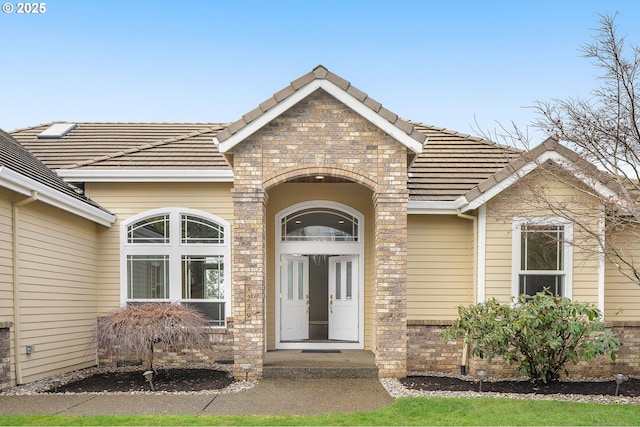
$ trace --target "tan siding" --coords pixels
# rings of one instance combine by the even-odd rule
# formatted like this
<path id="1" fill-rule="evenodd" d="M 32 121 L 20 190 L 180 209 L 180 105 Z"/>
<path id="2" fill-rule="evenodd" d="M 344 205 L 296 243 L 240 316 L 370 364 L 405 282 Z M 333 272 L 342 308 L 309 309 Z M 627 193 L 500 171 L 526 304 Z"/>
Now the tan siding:
<path id="1" fill-rule="evenodd" d="M 96 282 L 97 248 L 96 225 L 92 223 L 37 202 L 19 209 L 19 267 L 21 319 L 21 342 L 19 350 L 22 365 L 23 381 L 28 382 L 64 371 L 90 366 L 96 363 L 93 340 L 93 332 L 95 328 L 97 299 Z M 35 349 L 34 354 L 28 355 L 24 352 L 24 345 L 32 345 Z"/>
<path id="2" fill-rule="evenodd" d="M 491 203 L 487 211 L 486 247 L 485 280 L 485 295 L 487 299 L 494 297 L 503 302 L 509 302 L 511 297 L 512 267 L 511 261 L 512 257 L 511 223 L 505 224 L 500 222 L 501 218 L 495 216 L 491 210 Z"/>
<path id="3" fill-rule="evenodd" d="M 275 266 L 275 214 L 288 207 L 305 201 L 324 200 L 334 201 L 348 205 L 359 211 L 365 215 L 365 260 L 364 264 L 365 282 L 365 348 L 372 348 L 371 338 L 374 333 L 372 325 L 373 321 L 373 263 L 372 246 L 373 238 L 372 191 L 356 184 L 348 184 L 288 183 L 277 186 L 269 191 L 269 197 L 267 205 L 267 300 L 267 346 L 270 350 L 275 348 Z"/>
<path id="4" fill-rule="evenodd" d="M 408 274 L 407 297 L 408 320 L 433 320 L 452 319 L 457 316 L 457 306 L 471 304 L 474 298 L 474 255 L 473 221 L 452 216 L 438 215 L 408 215 Z"/>
<path id="5" fill-rule="evenodd" d="M 609 320 L 640 321 L 640 285 L 626 278 L 611 262 L 607 262 L 605 270 L 605 319 Z M 637 241 L 637 234 L 628 237 L 617 234 L 614 241 L 619 242 L 619 245 L 625 249 L 626 259 L 632 259 L 636 260 L 640 259 L 640 242 Z M 637 262 L 635 267 L 638 268 Z"/>
<path id="6" fill-rule="evenodd" d="M 14 318 L 13 307 L 13 264 L 12 233 L 12 207 L 10 199 L 11 193 L 5 189 L 0 189 L 0 322 L 13 322 Z"/>
<path id="7" fill-rule="evenodd" d="M 161 208 L 182 207 L 201 210 L 208 213 L 213 214 L 233 223 L 233 207 L 230 192 L 233 184 L 229 183 L 92 183 L 86 185 L 86 192 L 88 196 L 117 216 L 117 222 L 109 229 L 103 229 L 99 231 L 100 244 L 99 253 L 99 300 L 98 313 L 104 314 L 119 306 L 120 302 L 120 224 L 127 219 L 144 211 Z"/>
<path id="8" fill-rule="evenodd" d="M 506 190 L 487 204 L 486 298 L 495 297 L 504 303 L 511 299 L 512 279 L 512 218 L 517 217 L 540 217 L 557 216 L 542 203 L 535 200 L 530 196 L 532 189 L 545 192 L 547 200 L 558 206 L 563 206 L 564 212 L 579 217 L 581 222 L 588 223 L 592 230 L 597 230 L 599 208 L 596 200 L 585 195 L 580 190 L 581 185 L 570 180 L 565 183 L 559 180 L 553 180 L 539 172 L 533 172 L 518 185 Z M 573 299 L 597 304 L 598 280 L 598 269 L 597 240 L 574 225 L 573 266 Z"/>
<path id="9" fill-rule="evenodd" d="M 13 278 L 12 219 L 11 192 L 3 188 L 0 188 L 0 322 L 14 322 L 13 295 Z M 15 327 L 12 327 L 9 332 L 10 338 L 10 372 L 9 377 L 11 384 L 15 383 L 15 361 L 14 335 Z"/>

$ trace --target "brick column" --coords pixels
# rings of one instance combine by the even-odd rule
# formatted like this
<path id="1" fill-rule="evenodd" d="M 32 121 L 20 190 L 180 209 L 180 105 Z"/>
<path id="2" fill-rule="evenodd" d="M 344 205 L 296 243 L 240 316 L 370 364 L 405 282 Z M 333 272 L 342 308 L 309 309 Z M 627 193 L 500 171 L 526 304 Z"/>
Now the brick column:
<path id="1" fill-rule="evenodd" d="M 405 377 L 407 370 L 407 328 L 406 324 L 407 274 L 407 217 L 406 212 L 408 197 L 408 191 L 399 190 L 393 193 L 375 193 L 374 198 L 375 220 L 375 322 L 376 356 L 380 377 Z"/>
<path id="2" fill-rule="evenodd" d="M 262 376 L 265 342 L 265 315 L 264 311 L 265 291 L 265 265 L 266 255 L 265 234 L 265 214 L 266 194 L 260 189 L 250 189 L 242 191 L 233 189 L 232 193 L 235 218 L 233 232 L 232 265 L 232 312 L 234 320 L 234 374 L 237 379 L 244 379 L 246 374 L 243 365 L 252 365 L 248 378 L 258 378 Z"/>

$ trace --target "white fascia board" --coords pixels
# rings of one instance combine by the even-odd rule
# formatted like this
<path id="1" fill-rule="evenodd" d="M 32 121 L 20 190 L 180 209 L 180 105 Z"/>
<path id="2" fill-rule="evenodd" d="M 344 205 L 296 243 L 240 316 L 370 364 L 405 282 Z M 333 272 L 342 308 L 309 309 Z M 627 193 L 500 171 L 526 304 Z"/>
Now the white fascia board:
<path id="1" fill-rule="evenodd" d="M 27 196 L 31 195 L 33 191 L 38 193 L 37 200 L 99 224 L 109 227 L 115 222 L 116 218 L 114 215 L 83 202 L 73 197 L 58 191 L 4 167 L 0 167 L 0 186 Z"/>
<path id="2" fill-rule="evenodd" d="M 233 171 L 229 170 L 192 170 L 170 169 L 110 169 L 106 170 L 76 169 L 60 169 L 56 171 L 61 178 L 68 182 L 233 182 Z"/>
<path id="3" fill-rule="evenodd" d="M 415 201 L 409 200 L 407 206 L 407 213 L 417 215 L 423 214 L 434 215 L 457 215 L 459 209 L 466 205 L 466 200 L 462 197 L 453 201 Z"/>
<path id="4" fill-rule="evenodd" d="M 527 175 L 537 167 L 537 163 L 530 162 L 493 187 L 492 187 L 481 195 L 467 204 L 465 207 L 461 208 L 462 213 L 463 212 L 476 209 L 483 205 L 509 187 L 521 178 Z"/>
<path id="5" fill-rule="evenodd" d="M 484 204 L 509 187 L 514 183 L 534 170 L 541 164 L 548 161 L 554 162 L 570 173 L 580 181 L 603 197 L 614 199 L 618 198 L 615 192 L 597 180 L 585 174 L 580 170 L 574 167 L 573 163 L 566 157 L 555 151 L 544 151 L 535 161 L 529 162 L 496 185 L 488 190 L 480 196 L 469 203 L 466 207 L 462 208 L 462 212 L 475 209 Z"/>
<path id="6" fill-rule="evenodd" d="M 214 136 L 213 141 L 217 144 L 220 152 L 224 153 L 230 150 L 236 145 L 257 131 L 318 89 L 324 90 L 349 107 L 386 133 L 416 153 L 422 153 L 422 144 L 385 119 L 344 90 L 327 80 L 321 79 L 316 79 L 296 91 L 286 99 L 276 105 L 221 143 Z"/>

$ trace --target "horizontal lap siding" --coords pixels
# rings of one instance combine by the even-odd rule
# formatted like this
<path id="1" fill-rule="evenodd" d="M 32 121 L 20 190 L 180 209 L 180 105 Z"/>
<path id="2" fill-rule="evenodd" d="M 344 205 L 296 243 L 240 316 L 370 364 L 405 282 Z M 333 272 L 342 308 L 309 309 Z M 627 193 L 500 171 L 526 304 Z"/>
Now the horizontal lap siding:
<path id="1" fill-rule="evenodd" d="M 500 221 L 487 209 L 486 251 L 485 278 L 485 295 L 486 299 L 495 298 L 501 302 L 510 302 L 512 291 L 511 287 L 512 277 L 512 247 L 511 224 L 505 224 Z"/>
<path id="2" fill-rule="evenodd" d="M 0 322 L 14 322 L 13 303 L 13 262 L 12 251 L 12 206 L 9 200 L 11 196 L 10 192 L 4 189 L 0 189 Z"/>
<path id="3" fill-rule="evenodd" d="M 21 342 L 18 352 L 22 363 L 23 381 L 28 382 L 65 371 L 91 366 L 96 363 L 94 340 L 97 302 L 96 279 L 97 251 L 96 224 L 37 202 L 19 208 L 19 268 L 21 319 Z M 28 356 L 25 351 L 26 344 L 34 346 L 34 352 Z"/>
<path id="4" fill-rule="evenodd" d="M 512 293 L 512 223 L 514 217 L 546 217 L 559 215 L 550 210 L 542 203 L 534 200 L 530 194 L 532 190 L 544 192 L 548 201 L 558 206 L 563 206 L 564 211 L 588 226 L 590 230 L 598 231 L 599 211 L 597 201 L 584 195 L 579 189 L 580 184 L 575 183 L 576 188 L 562 182 L 553 180 L 539 172 L 533 172 L 518 185 L 506 190 L 499 196 L 487 203 L 486 262 L 486 299 L 493 297 L 504 303 L 510 301 Z M 598 246 L 595 239 L 575 224 L 574 231 L 572 282 L 573 288 L 572 297 L 576 300 L 597 303 L 599 275 Z"/>
<path id="5" fill-rule="evenodd" d="M 640 285 L 625 277 L 611 262 L 607 262 L 605 270 L 605 319 L 616 321 L 640 321 Z M 640 269 L 640 265 L 638 265 L 640 258 L 640 242 L 637 241 L 637 235 L 631 235 L 627 237 L 620 235 L 616 235 L 615 240 L 625 247 L 626 258 L 636 260 L 635 264 L 635 268 Z"/>
<path id="6" fill-rule="evenodd" d="M 86 192 L 88 196 L 117 216 L 117 221 L 111 228 L 98 231 L 100 240 L 98 277 L 99 291 L 99 302 L 98 313 L 104 314 L 118 307 L 120 302 L 120 224 L 128 218 L 148 210 L 163 208 L 178 207 L 201 210 L 218 216 L 233 224 L 233 207 L 230 193 L 232 183 L 87 183 Z"/>
<path id="7" fill-rule="evenodd" d="M 13 299 L 13 280 L 12 219 L 11 192 L 5 189 L 0 189 L 0 323 L 8 322 L 10 323 L 14 322 Z M 10 360 L 9 373 L 9 384 L 15 384 L 15 366 L 14 359 L 15 355 L 14 346 L 14 332 L 15 328 L 11 326 L 9 334 Z M 1 372 L 7 367 L 0 367 Z M 4 378 L 0 378 L 1 383 Z"/>
<path id="8" fill-rule="evenodd" d="M 453 319 L 457 317 L 457 306 L 470 304 L 473 300 L 474 291 L 473 274 L 475 256 L 472 221 L 455 217 L 442 215 L 408 215 L 408 270 L 407 303 L 409 320 L 434 320 Z"/>

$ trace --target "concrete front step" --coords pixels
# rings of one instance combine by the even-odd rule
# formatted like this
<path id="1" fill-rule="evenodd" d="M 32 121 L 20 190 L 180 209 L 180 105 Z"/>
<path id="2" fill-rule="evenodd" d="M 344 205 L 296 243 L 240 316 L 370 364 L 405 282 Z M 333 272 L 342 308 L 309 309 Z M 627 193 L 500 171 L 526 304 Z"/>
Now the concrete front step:
<path id="1" fill-rule="evenodd" d="M 311 379 L 334 378 L 378 378 L 378 371 L 373 353 L 369 351 L 353 350 L 344 350 L 337 353 L 320 352 L 316 353 L 303 352 L 299 350 L 279 350 L 266 353 L 263 368 L 263 378 L 276 379 Z"/>
<path id="2" fill-rule="evenodd" d="M 263 378 L 268 379 L 317 379 L 340 378 L 378 378 L 378 370 L 376 367 L 370 368 L 348 368 L 310 367 L 275 367 L 263 366 Z"/>

